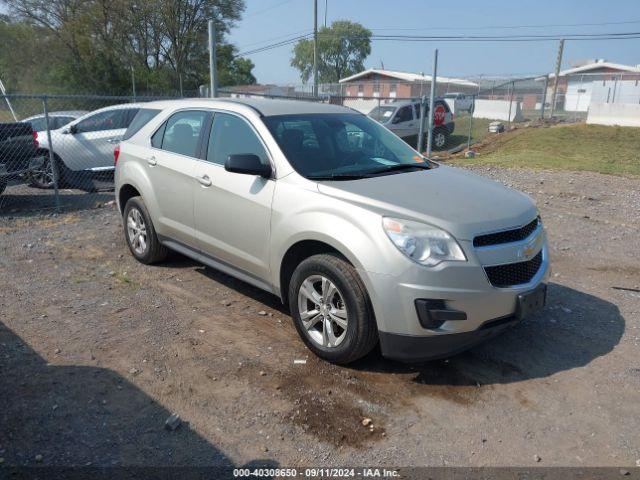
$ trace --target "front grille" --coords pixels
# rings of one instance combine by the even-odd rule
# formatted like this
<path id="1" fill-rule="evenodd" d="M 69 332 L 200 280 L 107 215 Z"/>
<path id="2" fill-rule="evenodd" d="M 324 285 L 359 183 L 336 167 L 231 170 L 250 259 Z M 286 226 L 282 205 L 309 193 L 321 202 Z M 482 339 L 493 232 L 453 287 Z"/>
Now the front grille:
<path id="1" fill-rule="evenodd" d="M 523 240 L 529 236 L 538 226 L 539 222 L 539 217 L 528 224 L 520 228 L 482 235 L 475 237 L 473 241 L 474 247 L 479 247 L 500 244 L 514 242 Z"/>
<path id="2" fill-rule="evenodd" d="M 542 250 L 535 257 L 528 261 L 496 266 L 485 267 L 485 271 L 491 284 L 496 287 L 503 288 L 529 283 L 539 270 L 542 263 Z"/>

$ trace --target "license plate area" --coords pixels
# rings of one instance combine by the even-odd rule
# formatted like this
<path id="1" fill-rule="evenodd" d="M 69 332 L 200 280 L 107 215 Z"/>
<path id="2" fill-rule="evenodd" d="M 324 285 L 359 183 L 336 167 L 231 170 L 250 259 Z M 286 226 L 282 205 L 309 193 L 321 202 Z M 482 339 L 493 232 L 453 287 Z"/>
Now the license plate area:
<path id="1" fill-rule="evenodd" d="M 547 288 L 547 284 L 541 284 L 533 290 L 519 294 L 517 298 L 516 315 L 517 320 L 521 320 L 542 309 L 546 305 Z"/>

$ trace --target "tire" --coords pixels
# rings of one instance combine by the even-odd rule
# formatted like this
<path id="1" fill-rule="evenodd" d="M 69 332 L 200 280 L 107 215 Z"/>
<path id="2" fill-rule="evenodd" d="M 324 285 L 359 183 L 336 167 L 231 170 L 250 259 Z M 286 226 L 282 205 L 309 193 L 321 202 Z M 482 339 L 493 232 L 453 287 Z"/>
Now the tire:
<path id="1" fill-rule="evenodd" d="M 341 257 L 333 254 L 319 254 L 308 258 L 299 264 L 292 276 L 289 287 L 288 297 L 290 309 L 297 331 L 306 346 L 319 357 L 335 364 L 348 364 L 364 356 L 374 348 L 378 341 L 378 334 L 372 307 L 364 285 L 354 267 Z M 329 297 L 321 299 L 320 306 L 316 303 L 318 297 L 326 296 L 327 292 Z M 331 287 L 335 287 L 336 293 L 328 293 L 332 291 Z M 310 285 L 316 292 L 309 292 Z M 308 294 L 313 293 L 314 301 Z M 342 322 L 333 321 L 337 318 Z M 330 284 L 325 284 L 326 279 Z"/>
<path id="2" fill-rule="evenodd" d="M 54 187 L 53 176 L 53 172 L 48 151 L 43 151 L 39 153 L 44 157 L 44 161 L 42 167 L 37 170 L 30 173 L 30 181 L 29 185 L 35 188 L 46 189 L 50 189 Z M 68 178 L 68 169 L 57 155 L 54 155 L 54 160 L 58 169 L 58 187 L 61 188 L 67 185 L 66 179 Z"/>
<path id="3" fill-rule="evenodd" d="M 144 264 L 151 264 L 159 262 L 165 259 L 168 253 L 168 249 L 160 243 L 150 216 L 141 196 L 129 198 L 125 206 L 123 214 L 123 224 L 125 239 L 132 254 L 138 261 Z M 144 242 L 140 241 L 142 236 L 144 236 Z M 144 233 L 140 231 L 144 227 Z"/>
<path id="4" fill-rule="evenodd" d="M 433 150 L 443 150 L 446 148 L 449 138 L 449 134 L 445 128 L 436 128 L 433 132 L 433 139 L 432 137 L 433 145 Z"/>

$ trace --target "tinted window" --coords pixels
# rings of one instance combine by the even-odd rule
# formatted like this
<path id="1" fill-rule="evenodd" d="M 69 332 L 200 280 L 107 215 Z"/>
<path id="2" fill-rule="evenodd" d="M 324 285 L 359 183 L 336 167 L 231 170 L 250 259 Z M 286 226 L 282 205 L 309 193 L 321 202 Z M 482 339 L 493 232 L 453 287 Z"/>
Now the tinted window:
<path id="1" fill-rule="evenodd" d="M 131 110 L 127 109 L 115 109 L 95 114 L 76 124 L 76 130 L 79 132 L 91 132 L 126 128 L 128 126 L 129 116 L 131 114 Z"/>
<path id="2" fill-rule="evenodd" d="M 229 155 L 238 154 L 256 154 L 265 165 L 269 163 L 266 152 L 260 140 L 247 122 L 237 116 L 228 114 L 216 113 L 214 119 L 207 150 L 207 160 L 213 163 L 224 165 Z"/>
<path id="3" fill-rule="evenodd" d="M 154 109 L 146 109 L 142 108 L 144 109 L 139 109 L 137 113 L 133 118 L 128 127 L 124 135 L 123 134 L 123 139 L 126 140 L 130 138 L 149 122 L 153 118 L 160 112 L 160 110 Z"/>
<path id="4" fill-rule="evenodd" d="M 397 113 L 395 119 L 396 122 L 401 122 L 412 121 L 413 119 L 412 107 L 410 106 L 405 106 L 400 109 Z"/>
<path id="5" fill-rule="evenodd" d="M 59 117 L 54 117 L 53 120 L 54 127 L 52 128 L 56 129 L 60 128 L 76 119 L 73 117 L 67 117 L 61 116 Z"/>
<path id="6" fill-rule="evenodd" d="M 200 132 L 208 113 L 201 111 L 184 111 L 173 114 L 167 121 L 164 132 L 161 148 L 168 151 L 196 158 Z"/>

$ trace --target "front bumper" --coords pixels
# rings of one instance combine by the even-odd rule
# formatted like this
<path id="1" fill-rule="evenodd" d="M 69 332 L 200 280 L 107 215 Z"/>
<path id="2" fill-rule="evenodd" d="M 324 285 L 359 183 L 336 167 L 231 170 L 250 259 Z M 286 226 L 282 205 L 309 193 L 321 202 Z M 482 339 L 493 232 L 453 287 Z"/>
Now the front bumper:
<path id="1" fill-rule="evenodd" d="M 489 321 L 478 329 L 473 331 L 454 334 L 423 336 L 405 335 L 379 332 L 379 337 L 382 354 L 387 358 L 404 362 L 419 362 L 444 358 L 457 354 L 498 335 L 519 322 L 515 315 Z"/>
<path id="2" fill-rule="evenodd" d="M 538 245 L 542 254 L 542 262 L 537 272 L 528 283 L 507 288 L 496 288 L 489 281 L 482 265 L 493 264 L 487 260 L 499 260 L 498 255 L 510 256 L 512 252 L 491 251 L 477 252 L 469 242 L 459 242 L 467 255 L 468 261 L 443 263 L 434 268 L 428 269 L 416 264 L 411 266 L 399 276 L 366 272 L 379 331 L 382 352 L 385 357 L 408 361 L 417 361 L 443 357 L 457 353 L 500 333 L 506 328 L 517 323 L 518 296 L 535 289 L 541 284 L 548 282 L 550 268 L 546 238 L 543 231 Z M 444 322 L 436 328 L 426 328 L 421 324 L 416 307 L 416 300 L 437 298 L 446 312 L 465 312 L 464 316 Z"/>

